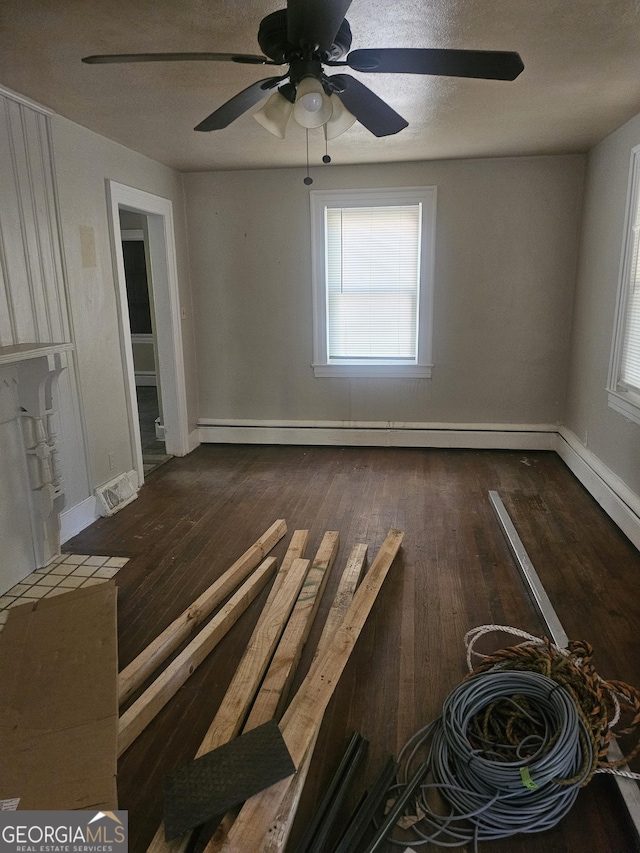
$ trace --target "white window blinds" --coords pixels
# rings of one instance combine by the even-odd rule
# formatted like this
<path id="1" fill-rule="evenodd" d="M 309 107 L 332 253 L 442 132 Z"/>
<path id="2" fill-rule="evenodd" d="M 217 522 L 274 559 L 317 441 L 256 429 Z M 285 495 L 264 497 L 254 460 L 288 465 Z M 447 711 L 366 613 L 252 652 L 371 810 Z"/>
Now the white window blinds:
<path id="1" fill-rule="evenodd" d="M 639 262 L 640 224 L 640 202 L 636 211 L 633 227 L 633 237 L 627 284 L 627 299 L 624 334 L 620 366 L 620 380 L 623 385 L 640 392 L 640 266 Z"/>
<path id="2" fill-rule="evenodd" d="M 327 353 L 329 360 L 335 362 L 352 359 L 415 362 L 417 358 L 418 307 L 420 274 L 420 257 L 422 204 L 417 203 L 405 205 L 366 207 L 327 207 L 325 211 L 326 246 L 327 330 Z"/>

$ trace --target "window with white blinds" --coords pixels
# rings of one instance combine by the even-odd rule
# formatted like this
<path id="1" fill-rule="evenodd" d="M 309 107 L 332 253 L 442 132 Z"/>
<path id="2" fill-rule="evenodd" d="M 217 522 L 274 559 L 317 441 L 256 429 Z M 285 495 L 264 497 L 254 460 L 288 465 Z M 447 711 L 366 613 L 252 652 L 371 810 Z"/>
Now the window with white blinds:
<path id="1" fill-rule="evenodd" d="M 628 198 L 627 222 L 623 250 L 614 336 L 609 381 L 609 405 L 631 419 L 640 423 L 640 145 L 633 150 Z"/>
<path id="2" fill-rule="evenodd" d="M 632 258 L 629 271 L 626 312 L 621 361 L 620 368 L 620 382 L 640 393 L 640 272 L 638 263 L 640 228 L 640 212 L 637 208 L 634 226 L 632 230 L 632 247 L 631 254 Z"/>
<path id="3" fill-rule="evenodd" d="M 430 376 L 430 368 L 434 230 L 435 222 L 435 187 L 415 190 L 312 192 L 311 197 L 313 226 L 315 334 L 314 368 L 316 375 L 383 376 L 413 375 Z"/>

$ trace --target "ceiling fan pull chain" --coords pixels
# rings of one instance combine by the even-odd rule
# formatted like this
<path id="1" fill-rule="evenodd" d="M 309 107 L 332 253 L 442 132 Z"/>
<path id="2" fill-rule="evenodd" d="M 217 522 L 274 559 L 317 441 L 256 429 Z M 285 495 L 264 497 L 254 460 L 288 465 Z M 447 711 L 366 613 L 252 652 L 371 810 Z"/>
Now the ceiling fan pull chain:
<path id="1" fill-rule="evenodd" d="M 310 129 L 306 128 L 306 168 L 307 174 L 303 181 L 306 186 L 313 184 L 313 180 L 310 176 L 309 171 L 309 130 Z"/>
<path id="2" fill-rule="evenodd" d="M 329 154 L 328 153 L 328 140 L 326 132 L 326 124 L 325 127 L 325 154 L 322 158 L 322 162 L 326 164 L 327 164 L 331 163 L 331 158 Z"/>

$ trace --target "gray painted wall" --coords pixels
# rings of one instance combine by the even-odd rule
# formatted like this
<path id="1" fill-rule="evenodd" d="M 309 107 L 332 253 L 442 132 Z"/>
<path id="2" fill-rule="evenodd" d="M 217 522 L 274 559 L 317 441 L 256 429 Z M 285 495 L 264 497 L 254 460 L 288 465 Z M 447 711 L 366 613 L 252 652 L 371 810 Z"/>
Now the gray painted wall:
<path id="1" fill-rule="evenodd" d="M 640 142 L 640 116 L 636 116 L 592 150 L 588 156 L 572 339 L 567 408 L 565 422 L 583 444 L 627 484 L 632 491 L 640 495 L 640 426 L 608 407 L 606 390 L 621 256 L 631 149 Z"/>
<path id="2" fill-rule="evenodd" d="M 63 118 L 55 116 L 51 120 L 60 203 L 62 230 L 68 277 L 69 303 L 79 370 L 90 463 L 90 479 L 93 488 L 132 468 L 133 464 L 128 427 L 123 368 L 121 358 L 116 295 L 116 281 L 112 261 L 107 214 L 106 179 L 111 180 L 173 200 L 181 304 L 187 313 L 182 328 L 190 430 L 195 428 L 197 410 L 195 357 L 191 324 L 189 273 L 187 262 L 182 176 L 168 168 Z M 116 468 L 109 469 L 108 453 L 115 453 Z"/>
<path id="3" fill-rule="evenodd" d="M 202 418 L 533 424 L 558 423 L 563 417 L 579 223 L 585 160 L 579 155 L 316 168 L 313 189 L 438 185 L 433 378 L 428 380 L 314 378 L 312 370 L 312 330 L 309 196 L 300 170 L 245 171 L 184 175 L 199 377 L 200 414 Z"/>

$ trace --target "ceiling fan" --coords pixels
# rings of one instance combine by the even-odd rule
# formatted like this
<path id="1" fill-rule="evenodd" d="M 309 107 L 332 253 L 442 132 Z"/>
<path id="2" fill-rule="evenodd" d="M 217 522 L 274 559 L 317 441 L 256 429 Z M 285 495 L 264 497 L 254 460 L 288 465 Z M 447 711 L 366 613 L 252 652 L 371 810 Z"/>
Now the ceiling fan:
<path id="1" fill-rule="evenodd" d="M 221 61 L 270 66 L 289 65 L 285 74 L 258 80 L 223 104 L 195 127 L 196 131 L 211 131 L 225 128 L 273 91 L 271 113 L 261 122 L 276 135 L 284 136 L 284 127 L 294 109 L 294 118 L 305 127 L 329 126 L 333 117 L 334 128 L 329 137 L 336 136 L 357 120 L 377 137 L 392 135 L 408 126 L 408 122 L 358 79 L 346 73 L 325 74 L 324 68 L 348 68 L 358 72 L 418 74 L 503 80 L 514 80 L 525 68 L 517 52 L 473 50 L 392 48 L 350 50 L 352 37 L 349 22 L 344 18 L 353 0 L 288 0 L 286 9 L 270 13 L 259 23 L 258 42 L 265 55 L 226 53 L 156 53 L 97 55 L 84 57 L 82 61 L 89 64 L 167 61 Z"/>

